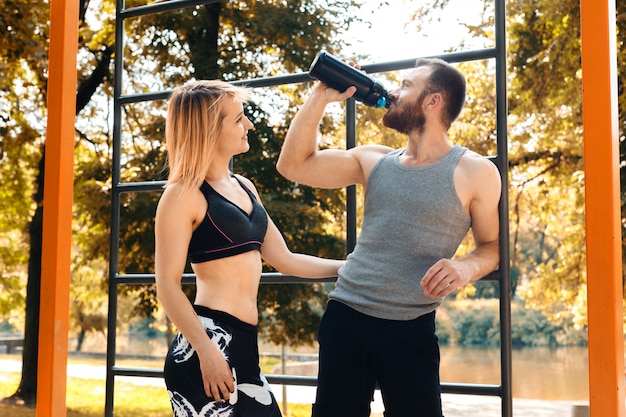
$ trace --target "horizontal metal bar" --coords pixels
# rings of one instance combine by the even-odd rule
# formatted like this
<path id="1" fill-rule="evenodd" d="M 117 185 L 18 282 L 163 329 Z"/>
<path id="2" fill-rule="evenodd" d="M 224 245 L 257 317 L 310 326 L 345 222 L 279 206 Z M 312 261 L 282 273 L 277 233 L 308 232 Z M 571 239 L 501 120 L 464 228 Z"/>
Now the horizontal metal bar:
<path id="1" fill-rule="evenodd" d="M 120 183 L 114 186 L 114 189 L 119 192 L 127 192 L 150 191 L 163 191 L 163 187 L 166 183 L 166 181 L 148 181 L 145 182 Z"/>
<path id="2" fill-rule="evenodd" d="M 502 272 L 499 270 L 495 270 L 490 273 L 482 278 L 478 281 L 476 282 L 493 281 L 499 281 L 502 277 Z"/>
<path id="3" fill-rule="evenodd" d="M 495 396 L 502 397 L 502 387 L 497 385 L 468 384 L 441 383 L 441 388 L 443 393 L 452 394 L 472 395 Z"/>
<path id="4" fill-rule="evenodd" d="M 164 374 L 162 369 L 146 368 L 134 368 L 118 367 L 114 366 L 112 369 L 113 374 L 119 376 L 142 377 L 163 378 Z"/>
<path id="5" fill-rule="evenodd" d="M 119 274 L 115 276 L 116 284 L 127 285 L 155 284 L 155 274 Z M 195 283 L 195 274 L 182 274 L 182 284 L 191 284 Z"/>
<path id="6" fill-rule="evenodd" d="M 267 273 L 262 273 L 261 280 L 261 284 L 296 284 L 307 283 L 336 282 L 337 277 L 317 278 L 304 278 L 283 274 L 276 272 L 271 272 Z M 155 274 L 116 274 L 115 279 L 120 284 L 130 285 L 155 284 Z M 488 281 L 499 281 L 502 276 L 501 271 L 495 270 L 477 282 Z M 182 283 L 187 284 L 191 284 L 195 283 L 195 274 L 190 273 L 182 275 Z"/>
<path id="7" fill-rule="evenodd" d="M 128 192 L 156 191 L 163 191 L 166 181 L 151 181 L 139 182 L 119 183 L 112 188 L 119 193 Z M 492 161 L 497 167 L 498 163 L 498 159 L 495 155 L 487 158 Z"/>
<path id="8" fill-rule="evenodd" d="M 245 86 L 251 88 L 259 88 L 315 81 L 316 80 L 306 72 L 301 73 L 236 81 L 232 82 L 233 85 Z M 443 54 L 429 56 L 425 58 L 438 58 L 443 59 L 449 62 L 459 62 L 494 58 L 496 53 L 495 47 L 485 49 Z M 408 69 L 413 68 L 417 58 L 362 65 L 362 69 L 369 74 Z M 167 99 L 173 90 L 164 90 L 166 91 L 152 92 L 122 96 L 118 99 L 121 104 L 126 104 L 149 101 Z"/>
<path id="9" fill-rule="evenodd" d="M 337 277 L 317 278 L 304 278 L 273 272 L 268 273 L 262 273 L 261 278 L 261 284 L 294 284 L 307 283 L 330 282 L 335 282 Z M 114 277 L 118 284 L 132 285 L 151 284 L 155 283 L 155 274 L 119 274 Z M 183 274 L 182 281 L 185 284 L 191 284 L 195 283 L 195 274 Z"/>
<path id="10" fill-rule="evenodd" d="M 189 7 L 200 5 L 216 3 L 220 2 L 222 0 L 170 0 L 158 3 L 145 5 L 121 10 L 119 12 L 119 17 L 124 19 L 132 17 L 137 17 L 150 14 L 182 9 Z"/>
<path id="11" fill-rule="evenodd" d="M 501 396 L 501 387 L 496 385 L 468 384 L 458 384 L 442 383 L 441 388 L 443 393 L 472 395 Z M 309 376 L 281 375 L 282 374 L 266 374 L 269 383 L 274 384 L 308 386 L 317 386 L 317 378 Z"/>
<path id="12" fill-rule="evenodd" d="M 475 50 L 440 54 L 408 59 L 372 64 L 361 65 L 361 68 L 368 73 L 376 73 L 410 69 L 414 67 L 417 59 L 422 58 L 438 58 L 451 63 L 489 59 L 495 58 L 496 54 L 496 48 L 487 48 L 485 49 Z"/>
<path id="13" fill-rule="evenodd" d="M 317 382 L 317 378 L 308 376 L 282 375 L 280 374 L 266 374 L 269 383 L 276 384 L 307 386 L 316 386 Z M 114 366 L 112 369 L 113 374 L 117 376 L 142 377 L 163 378 L 164 374 L 163 370 L 150 368 L 136 368 L 118 367 Z"/>
<path id="14" fill-rule="evenodd" d="M 275 272 L 269 273 L 263 273 L 261 277 L 261 284 L 293 284 L 325 282 L 336 282 L 337 277 L 316 278 L 303 278 L 290 275 L 287 275 Z"/>
<path id="15" fill-rule="evenodd" d="M 231 84 L 253 88 L 259 88 L 290 84 L 295 84 L 299 83 L 315 81 L 315 79 L 308 75 L 308 72 L 286 75 L 236 81 L 231 82 Z M 172 91 L 173 90 L 165 90 L 163 91 L 142 93 L 131 95 L 124 95 L 119 98 L 120 104 L 126 104 L 149 101 L 160 100 L 164 100 L 168 98 Z"/>
<path id="16" fill-rule="evenodd" d="M 144 182 L 140 182 L 120 183 L 114 186 L 114 189 L 121 193 L 122 192 L 128 192 L 151 191 L 162 191 L 167 181 L 146 181 Z M 497 157 L 488 157 L 493 163 L 497 165 Z"/>
<path id="17" fill-rule="evenodd" d="M 473 395 L 496 396 L 501 397 L 502 390 L 500 386 L 493 385 L 465 384 L 458 384 L 442 383 L 441 388 L 443 393 L 454 394 Z M 308 386 L 317 386 L 317 377 L 273 374 L 266 375 L 265 375 L 269 383 L 274 384 Z M 378 385 L 375 389 L 379 389 Z"/>
<path id="18" fill-rule="evenodd" d="M 164 100 L 168 99 L 172 91 L 173 90 L 164 90 L 162 91 L 154 92 L 150 92 L 138 94 L 124 95 L 118 98 L 118 100 L 121 105 L 149 101 Z"/>
<path id="19" fill-rule="evenodd" d="M 276 374 L 265 374 L 267 379 L 270 384 L 292 385 L 303 386 L 317 386 L 317 377 L 307 376 L 286 375 Z"/>
<path id="20" fill-rule="evenodd" d="M 443 393 L 469 395 L 501 396 L 502 392 L 501 386 L 495 385 L 471 384 L 463 384 L 441 383 L 441 389 Z M 309 386 L 313 387 L 317 386 L 317 378 L 312 376 L 304 376 L 277 374 L 266 374 L 265 376 L 270 384 L 301 386 Z M 113 374 L 117 376 L 163 378 L 164 374 L 162 369 L 146 368 L 139 368 L 117 367 L 115 365 L 112 369 Z"/>

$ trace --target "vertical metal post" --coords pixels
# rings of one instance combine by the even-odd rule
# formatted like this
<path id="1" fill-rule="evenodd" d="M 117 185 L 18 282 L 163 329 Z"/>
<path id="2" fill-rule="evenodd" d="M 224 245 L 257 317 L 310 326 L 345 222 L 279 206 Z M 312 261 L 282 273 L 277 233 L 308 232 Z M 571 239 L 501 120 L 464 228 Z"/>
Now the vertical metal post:
<path id="1" fill-rule="evenodd" d="M 76 59 L 78 47 L 78 1 L 50 0 L 50 26 L 49 71 L 47 102 L 47 129 L 44 176 L 42 264 L 41 279 L 41 298 L 40 304 L 36 416 L 41 417 L 66 415 L 66 391 L 69 313 L 73 184 L 75 120 L 76 108 Z"/>
<path id="2" fill-rule="evenodd" d="M 619 158 L 616 23 L 615 0 L 581 0 L 581 27 L 585 182 L 587 281 L 590 412 L 591 417 L 624 417 L 624 354 L 622 269 Z"/>
<path id="3" fill-rule="evenodd" d="M 117 304 L 118 290 L 117 285 L 120 218 L 120 192 L 119 188 L 120 180 L 121 144 L 121 125 L 122 111 L 120 99 L 122 95 L 124 40 L 124 20 L 120 14 L 125 6 L 125 0 L 117 0 L 116 9 L 116 18 L 114 76 L 114 94 L 113 103 L 114 111 L 112 169 L 111 208 L 110 252 L 109 267 L 109 284 L 107 340 L 107 365 L 105 399 L 105 417 L 112 417 L 114 409 L 114 390 L 115 376 L 113 370 L 115 365 L 117 324 Z"/>
<path id="4" fill-rule="evenodd" d="M 357 210 L 356 193 L 356 186 L 353 185 L 346 188 L 346 201 L 347 223 L 346 229 L 347 249 L 347 254 L 351 253 L 355 247 L 357 238 L 356 229 L 357 222 L 356 215 Z M 351 98 L 346 101 L 346 148 L 349 149 L 356 147 L 356 101 Z"/>
<path id="5" fill-rule="evenodd" d="M 506 20 L 506 7 L 505 0 L 495 0 L 495 29 L 496 51 L 496 91 L 497 153 L 496 162 L 500 171 L 502 187 L 501 198 L 499 210 L 500 226 L 500 300 L 499 304 L 500 310 L 501 389 L 501 409 L 503 417 L 509 417 L 513 416 L 512 393 L 512 352 L 511 329 L 511 293 L 510 270 L 508 182 L 508 127 L 507 120 L 508 112 L 507 89 Z"/>
<path id="6" fill-rule="evenodd" d="M 282 412 L 285 416 L 289 415 L 288 409 L 287 390 L 287 385 L 283 383 L 282 388 Z M 287 363 L 286 352 L 286 348 L 284 344 L 282 344 L 281 349 L 281 371 L 283 375 L 287 374 L 287 369 L 286 367 Z"/>

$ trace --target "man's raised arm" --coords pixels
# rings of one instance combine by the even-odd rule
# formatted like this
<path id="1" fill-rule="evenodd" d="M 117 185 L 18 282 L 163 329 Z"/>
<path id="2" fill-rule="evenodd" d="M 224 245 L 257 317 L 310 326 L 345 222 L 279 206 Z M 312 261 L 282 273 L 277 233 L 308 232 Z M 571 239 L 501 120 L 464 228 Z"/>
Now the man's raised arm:
<path id="1" fill-rule="evenodd" d="M 317 83 L 311 95 L 297 113 L 290 126 L 277 163 L 277 170 L 285 177 L 291 180 L 312 186 L 323 188 L 339 188 L 359 182 L 362 176 L 361 168 L 357 159 L 349 151 L 336 149 L 319 150 L 317 142 L 318 128 L 327 105 L 332 102 L 345 100 L 353 95 L 356 90 L 354 86 L 341 93 L 328 87 L 322 83 Z"/>

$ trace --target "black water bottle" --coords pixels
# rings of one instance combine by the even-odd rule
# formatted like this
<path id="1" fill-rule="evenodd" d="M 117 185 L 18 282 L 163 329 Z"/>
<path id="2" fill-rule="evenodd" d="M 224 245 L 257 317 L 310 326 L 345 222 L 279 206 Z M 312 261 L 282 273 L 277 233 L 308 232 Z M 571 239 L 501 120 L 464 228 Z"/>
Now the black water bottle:
<path id="1" fill-rule="evenodd" d="M 309 75 L 317 79 L 332 88 L 342 92 L 351 86 L 355 86 L 357 90 L 353 98 L 368 106 L 378 108 L 385 107 L 389 107 L 390 102 L 388 93 L 382 85 L 367 75 L 333 56 L 325 51 L 321 51 L 314 60 L 311 65 L 309 71 Z"/>

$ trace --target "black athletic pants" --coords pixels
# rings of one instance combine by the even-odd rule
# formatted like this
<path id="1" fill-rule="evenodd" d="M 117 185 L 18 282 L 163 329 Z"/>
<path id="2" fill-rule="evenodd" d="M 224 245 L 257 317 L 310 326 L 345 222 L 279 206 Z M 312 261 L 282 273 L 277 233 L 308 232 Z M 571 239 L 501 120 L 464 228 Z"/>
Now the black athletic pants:
<path id="1" fill-rule="evenodd" d="M 401 321 L 378 319 L 361 313 L 337 301 L 330 301 L 319 326 L 320 359 L 316 402 L 313 406 L 313 417 L 368 417 L 376 383 L 380 388 L 387 417 L 442 417 L 439 371 L 440 354 L 435 329 L 435 311 L 413 320 Z"/>

